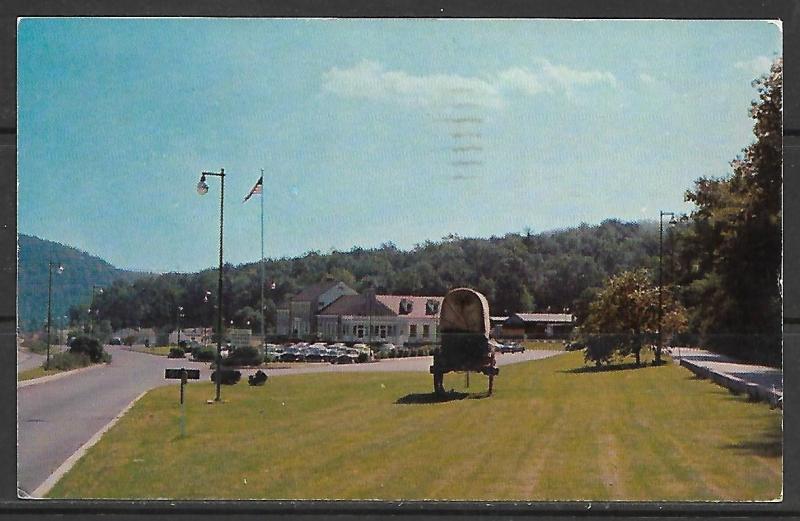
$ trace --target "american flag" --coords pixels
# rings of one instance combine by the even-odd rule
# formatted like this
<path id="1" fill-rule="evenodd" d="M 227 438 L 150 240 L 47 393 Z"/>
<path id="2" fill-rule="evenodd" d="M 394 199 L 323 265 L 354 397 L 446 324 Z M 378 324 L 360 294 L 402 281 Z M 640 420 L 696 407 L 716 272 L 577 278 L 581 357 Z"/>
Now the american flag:
<path id="1" fill-rule="evenodd" d="M 245 197 L 243 202 L 247 202 L 254 194 L 262 194 L 263 175 L 262 175 L 251 190 L 246 197 Z"/>

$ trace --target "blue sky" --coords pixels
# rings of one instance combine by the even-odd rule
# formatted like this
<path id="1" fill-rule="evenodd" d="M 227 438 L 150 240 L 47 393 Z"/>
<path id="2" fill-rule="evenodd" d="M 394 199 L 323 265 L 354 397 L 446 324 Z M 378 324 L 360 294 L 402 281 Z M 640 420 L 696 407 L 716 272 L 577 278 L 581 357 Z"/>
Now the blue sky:
<path id="1" fill-rule="evenodd" d="M 748 107 L 756 92 L 750 83 L 782 52 L 780 28 L 771 23 L 754 21 L 393 20 L 85 19 L 23 19 L 18 26 L 18 231 L 76 246 L 124 268 L 158 271 L 193 271 L 217 264 L 219 181 L 213 177 L 208 195 L 200 198 L 195 189 L 201 171 L 225 168 L 225 259 L 235 264 L 259 259 L 259 198 L 241 202 L 264 168 L 266 257 L 278 257 L 393 242 L 402 248 L 451 234 L 486 237 L 525 230 L 544 231 L 614 218 L 633 220 L 657 218 L 659 210 L 689 211 L 682 194 L 699 176 L 726 176 L 729 162 L 753 139 Z"/>

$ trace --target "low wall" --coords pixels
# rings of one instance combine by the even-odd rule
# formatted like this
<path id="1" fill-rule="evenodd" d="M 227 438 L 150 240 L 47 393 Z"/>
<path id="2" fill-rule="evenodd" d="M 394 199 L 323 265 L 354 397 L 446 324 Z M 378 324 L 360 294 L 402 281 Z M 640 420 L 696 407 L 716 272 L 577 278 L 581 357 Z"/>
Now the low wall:
<path id="1" fill-rule="evenodd" d="M 754 383 L 745 381 L 735 376 L 729 374 L 717 372 L 703 365 L 692 362 L 685 359 L 680 359 L 680 365 L 688 369 L 700 378 L 709 379 L 715 383 L 730 390 L 738 394 L 744 394 L 754 401 L 761 401 L 768 402 L 771 406 L 776 407 L 783 408 L 782 394 L 770 388 Z"/>

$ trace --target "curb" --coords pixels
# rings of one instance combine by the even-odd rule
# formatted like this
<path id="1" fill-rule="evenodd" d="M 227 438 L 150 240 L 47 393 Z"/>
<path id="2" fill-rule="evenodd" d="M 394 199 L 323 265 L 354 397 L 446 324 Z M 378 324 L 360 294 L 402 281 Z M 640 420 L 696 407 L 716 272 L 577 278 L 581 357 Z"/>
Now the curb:
<path id="1" fill-rule="evenodd" d="M 45 499 L 44 497 L 67 472 L 84 456 L 86 452 L 100 440 L 105 433 L 109 430 L 132 408 L 135 403 L 150 391 L 144 391 L 135 398 L 121 411 L 68 458 L 40 485 L 31 493 L 29 498 L 22 499 Z"/>
<path id="2" fill-rule="evenodd" d="M 709 379 L 718 385 L 726 388 L 733 392 L 747 395 L 752 401 L 764 401 L 773 406 L 783 409 L 783 397 L 781 392 L 766 387 L 762 385 L 747 381 L 735 376 L 715 371 L 709 368 L 684 359 L 680 359 L 679 365 L 685 367 L 698 376 L 702 378 Z"/>
<path id="3" fill-rule="evenodd" d="M 110 364 L 104 363 L 97 363 L 89 366 L 67 371 L 60 372 L 52 375 L 17 382 L 17 389 L 23 388 L 32 385 L 45 383 L 79 373 L 100 367 L 106 367 Z"/>

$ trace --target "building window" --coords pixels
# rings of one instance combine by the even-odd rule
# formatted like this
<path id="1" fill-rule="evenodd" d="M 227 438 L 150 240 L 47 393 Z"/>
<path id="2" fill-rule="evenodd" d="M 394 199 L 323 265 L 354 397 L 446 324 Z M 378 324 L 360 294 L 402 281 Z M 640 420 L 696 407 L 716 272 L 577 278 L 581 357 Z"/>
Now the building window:
<path id="1" fill-rule="evenodd" d="M 412 324 L 410 325 L 409 336 L 412 337 L 416 337 L 417 335 L 417 326 L 416 324 Z"/>
<path id="2" fill-rule="evenodd" d="M 356 336 L 359 338 L 363 338 L 364 336 L 365 330 L 364 325 L 358 325 L 356 328 Z"/>
<path id="3" fill-rule="evenodd" d="M 379 334 L 380 338 L 385 339 L 387 335 L 387 326 L 383 325 L 382 324 L 379 328 Z"/>
<path id="4" fill-rule="evenodd" d="M 357 327 L 354 325 L 353 324 L 352 331 L 352 335 L 355 336 L 357 331 Z"/>
<path id="5" fill-rule="evenodd" d="M 428 338 L 430 335 L 430 325 L 424 323 L 422 333 L 423 338 Z"/>

